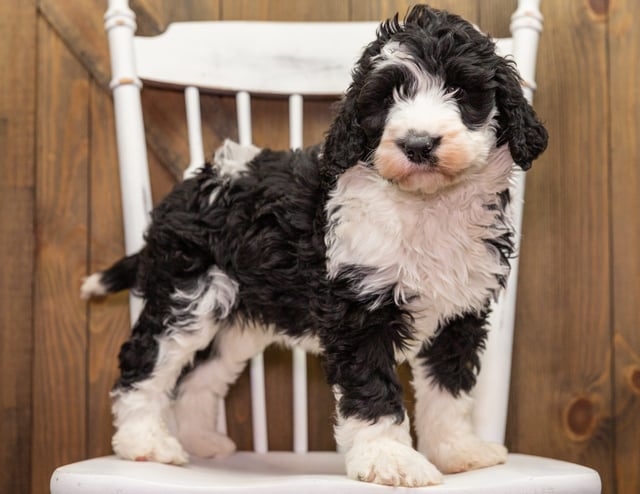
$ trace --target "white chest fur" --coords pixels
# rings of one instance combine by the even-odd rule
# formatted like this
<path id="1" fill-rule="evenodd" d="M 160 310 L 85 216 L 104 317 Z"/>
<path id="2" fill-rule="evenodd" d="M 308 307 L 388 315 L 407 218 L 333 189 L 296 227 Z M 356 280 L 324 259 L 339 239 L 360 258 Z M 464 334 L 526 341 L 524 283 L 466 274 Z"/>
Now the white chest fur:
<path id="1" fill-rule="evenodd" d="M 494 152 L 489 164 L 461 183 L 434 196 L 420 196 L 402 191 L 379 176 L 375 170 L 357 165 L 341 176 L 327 206 L 329 225 L 327 236 L 327 265 L 329 276 L 334 277 L 347 267 L 361 266 L 366 268 L 366 274 L 356 288 L 364 295 L 374 295 L 386 292 L 393 286 L 396 303 L 406 304 L 416 318 L 416 325 L 424 337 L 428 337 L 436 330 L 438 323 L 462 312 L 482 309 L 489 298 L 500 288 L 498 278 L 507 274 L 508 268 L 488 242 L 505 234 L 501 208 L 491 207 L 499 203 L 498 193 L 508 188 L 512 165 L 509 153 L 502 149 Z"/>

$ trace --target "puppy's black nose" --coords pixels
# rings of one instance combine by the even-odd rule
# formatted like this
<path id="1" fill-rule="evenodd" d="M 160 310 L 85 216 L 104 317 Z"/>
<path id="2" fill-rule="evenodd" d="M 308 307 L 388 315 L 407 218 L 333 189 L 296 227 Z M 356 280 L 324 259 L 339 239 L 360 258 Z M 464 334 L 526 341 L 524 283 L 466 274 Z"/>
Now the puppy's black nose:
<path id="1" fill-rule="evenodd" d="M 400 146 L 405 155 L 411 162 L 418 163 L 423 163 L 431 160 L 433 151 L 437 147 L 441 140 L 441 137 L 435 137 L 428 135 L 410 135 L 401 141 Z"/>

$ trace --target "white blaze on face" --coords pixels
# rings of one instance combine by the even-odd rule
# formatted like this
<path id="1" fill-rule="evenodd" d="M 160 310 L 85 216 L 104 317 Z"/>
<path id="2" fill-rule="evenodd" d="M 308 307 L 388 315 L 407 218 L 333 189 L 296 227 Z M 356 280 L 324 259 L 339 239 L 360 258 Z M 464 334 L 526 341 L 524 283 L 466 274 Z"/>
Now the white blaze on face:
<path id="1" fill-rule="evenodd" d="M 380 175 L 399 185 L 404 190 L 428 193 L 433 193 L 444 187 L 458 182 L 468 169 L 479 168 L 486 164 L 490 151 L 495 144 L 495 138 L 490 124 L 477 129 L 471 130 L 463 123 L 458 105 L 453 95 L 445 93 L 441 85 L 434 83 L 411 98 L 397 101 L 390 110 L 380 143 L 374 155 L 374 164 Z M 426 135 L 438 141 L 432 152 L 434 161 L 429 163 L 415 163 L 408 158 L 403 151 L 401 143 L 412 135 Z"/>
<path id="2" fill-rule="evenodd" d="M 447 90 L 444 81 L 423 72 L 408 53 L 399 45 L 391 43 L 383 48 L 376 70 L 380 70 L 399 64 L 415 79 L 413 83 L 416 89 L 410 96 L 397 89 L 394 95 L 394 104 L 389 110 L 380 143 L 374 154 L 374 166 L 381 176 L 397 184 L 402 190 L 430 194 L 450 185 L 458 183 L 469 170 L 482 168 L 486 164 L 491 150 L 495 145 L 495 135 L 492 122 L 495 115 L 495 109 L 488 117 L 485 124 L 473 129 L 468 128 L 463 122 L 456 94 Z M 429 162 L 417 163 L 409 159 L 403 150 L 402 143 L 412 136 L 427 136 L 436 141 Z"/>

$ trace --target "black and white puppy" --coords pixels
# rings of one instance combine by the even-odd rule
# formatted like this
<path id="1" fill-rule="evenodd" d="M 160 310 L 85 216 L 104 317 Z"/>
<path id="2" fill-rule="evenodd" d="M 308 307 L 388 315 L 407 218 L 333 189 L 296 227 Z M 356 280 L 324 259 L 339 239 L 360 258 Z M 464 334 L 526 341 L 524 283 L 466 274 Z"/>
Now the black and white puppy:
<path id="1" fill-rule="evenodd" d="M 119 356 L 121 375 L 113 391 L 114 451 L 123 458 L 182 464 L 192 455 L 213 456 L 231 453 L 235 445 L 214 430 L 217 403 L 249 359 L 273 342 L 300 345 L 322 356 L 326 377 L 336 396 L 336 440 L 346 453 L 346 467 L 349 477 L 384 484 L 415 486 L 441 483 L 441 472 L 456 472 L 505 462 L 506 448 L 481 441 L 471 430 L 469 392 L 474 385 L 485 338 L 489 302 L 505 285 L 514 244 L 507 212 L 513 163 L 525 170 L 546 147 L 547 133 L 522 95 L 521 82 L 513 65 L 496 55 L 494 43 L 458 16 L 418 5 L 400 22 L 398 16 L 383 23 L 353 70 L 353 79 L 323 144 L 306 150 L 274 152 L 227 142 L 195 177 L 183 182 L 153 211 L 144 249 L 84 281 L 84 297 L 132 288 L 144 297 L 145 306 Z M 413 449 L 396 365 L 406 359 L 411 364 L 416 397 L 417 451 Z M 165 414 L 172 408 L 178 424 L 172 435 Z"/>

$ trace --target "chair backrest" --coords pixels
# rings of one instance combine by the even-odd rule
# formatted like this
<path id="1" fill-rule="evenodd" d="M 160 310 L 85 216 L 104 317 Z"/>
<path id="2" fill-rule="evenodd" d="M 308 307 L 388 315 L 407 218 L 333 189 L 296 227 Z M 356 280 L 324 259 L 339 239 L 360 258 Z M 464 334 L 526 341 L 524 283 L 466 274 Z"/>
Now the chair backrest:
<path id="1" fill-rule="evenodd" d="M 111 53 L 112 81 L 125 229 L 125 247 L 128 255 L 135 252 L 143 246 L 143 235 L 152 206 L 140 93 L 142 80 L 184 90 L 185 96 L 190 155 L 190 164 L 185 173 L 186 177 L 204 163 L 199 94 L 203 90 L 236 94 L 239 140 L 242 145 L 252 143 L 250 94 L 289 97 L 290 147 L 302 148 L 303 99 L 307 96 L 340 97 L 350 82 L 350 72 L 363 47 L 374 39 L 378 22 L 303 23 L 299 22 L 188 22 L 171 24 L 164 34 L 153 37 L 135 37 L 135 17 L 126 0 L 110 0 L 105 19 Z M 493 309 L 490 335 L 476 392 L 475 424 L 478 433 L 486 439 L 503 443 L 506 419 L 516 295 L 518 265 L 515 257 L 507 290 Z M 539 0 L 519 0 L 511 25 L 512 38 L 496 40 L 500 54 L 514 57 L 525 84 L 523 89 L 530 102 L 535 87 L 534 78 L 538 39 L 542 28 Z M 306 355 L 300 350 L 293 350 L 294 451 L 303 452 L 307 450 L 307 426 Z M 255 451 L 262 452 L 268 450 L 263 359 L 260 355 L 251 361 L 252 414 Z M 514 184 L 514 224 L 520 232 L 524 178 L 520 175 Z M 131 298 L 131 318 L 135 319 L 141 306 L 139 300 Z M 224 413 L 219 427 L 224 430 Z"/>

